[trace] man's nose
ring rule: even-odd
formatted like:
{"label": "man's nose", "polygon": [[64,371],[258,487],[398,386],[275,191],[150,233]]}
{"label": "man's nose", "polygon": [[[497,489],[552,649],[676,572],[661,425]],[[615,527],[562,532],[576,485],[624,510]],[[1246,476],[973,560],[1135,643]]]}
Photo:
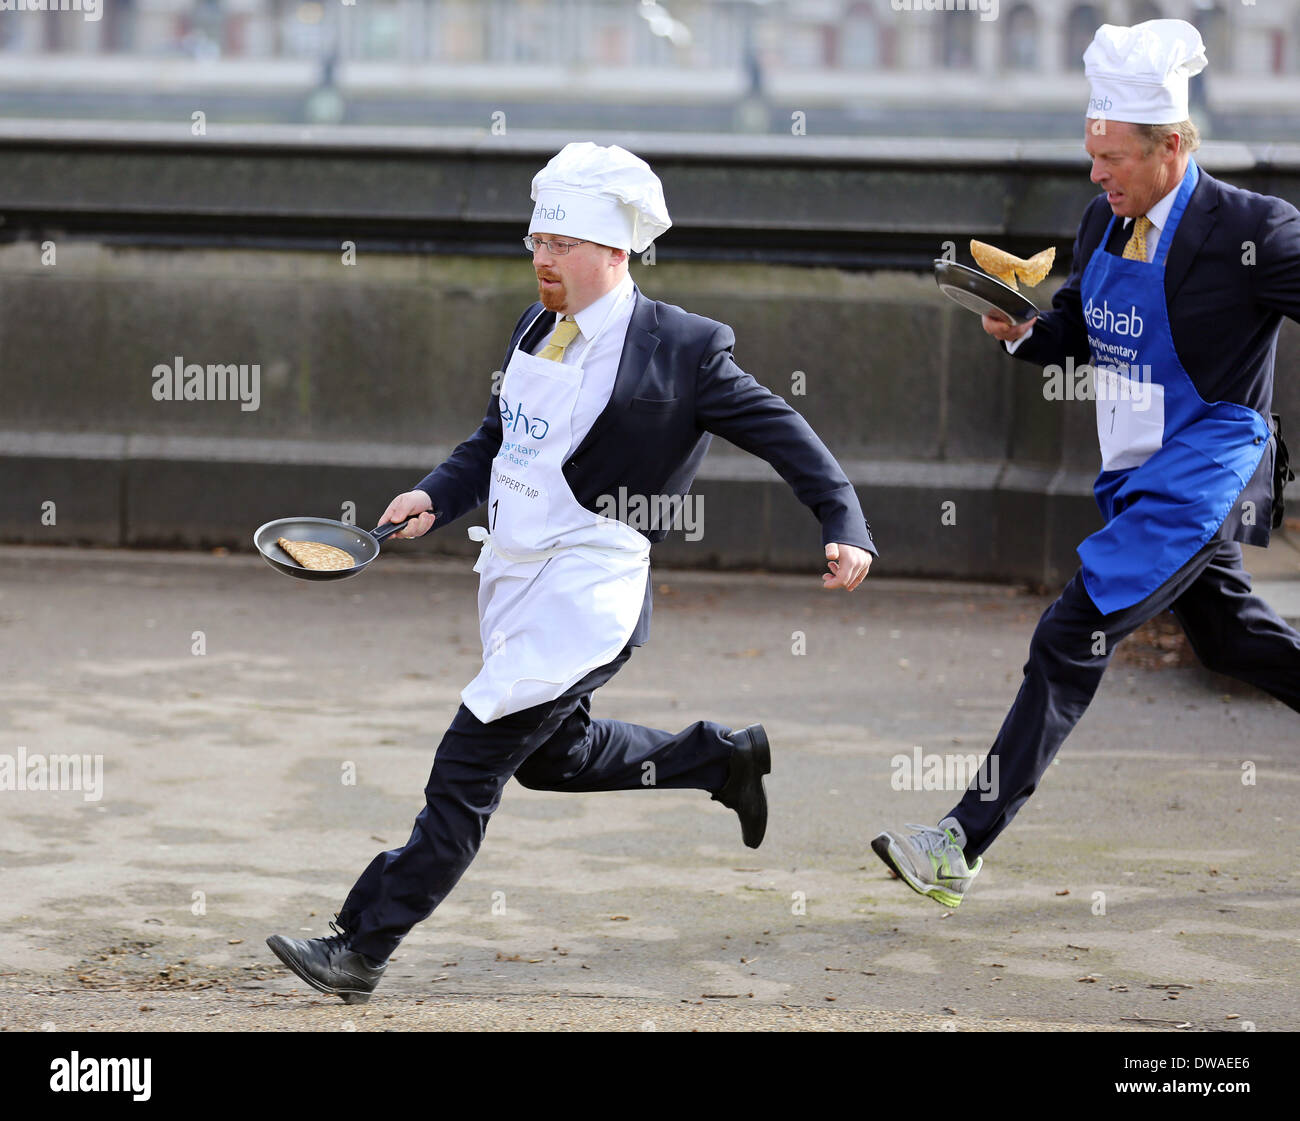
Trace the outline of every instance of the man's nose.
{"label": "man's nose", "polygon": [[1090,181],[1100,184],[1105,175],[1100,169],[1099,163],[1094,159],[1092,163],[1092,168],[1090,174]]}

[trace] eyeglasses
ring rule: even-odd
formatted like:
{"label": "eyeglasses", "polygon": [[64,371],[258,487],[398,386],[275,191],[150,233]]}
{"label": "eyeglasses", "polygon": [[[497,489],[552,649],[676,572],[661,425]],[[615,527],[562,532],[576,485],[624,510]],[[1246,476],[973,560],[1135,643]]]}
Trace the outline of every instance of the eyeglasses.
{"label": "eyeglasses", "polygon": [[525,247],[529,253],[534,253],[539,247],[557,255],[566,255],[574,246],[589,243],[582,240],[563,241],[555,239],[543,240],[529,235],[522,239]]}

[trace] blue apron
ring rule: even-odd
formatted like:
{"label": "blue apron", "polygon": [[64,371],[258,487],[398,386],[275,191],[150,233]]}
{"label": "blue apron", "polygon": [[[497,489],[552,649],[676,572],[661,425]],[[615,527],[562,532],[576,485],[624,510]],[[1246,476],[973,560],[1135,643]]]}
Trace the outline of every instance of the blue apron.
{"label": "blue apron", "polygon": [[1172,338],[1164,289],[1165,262],[1176,230],[1200,175],[1195,162],[1190,160],[1152,262],[1125,259],[1105,251],[1116,220],[1113,216],[1081,279],[1081,295],[1093,365],[1098,431],[1104,465],[1093,490],[1107,525],[1078,546],[1084,586],[1099,611],[1105,615],[1135,605],[1156,590],[1216,534],[1267,451],[1270,430],[1264,417],[1243,405],[1203,401],[1179,360]]}

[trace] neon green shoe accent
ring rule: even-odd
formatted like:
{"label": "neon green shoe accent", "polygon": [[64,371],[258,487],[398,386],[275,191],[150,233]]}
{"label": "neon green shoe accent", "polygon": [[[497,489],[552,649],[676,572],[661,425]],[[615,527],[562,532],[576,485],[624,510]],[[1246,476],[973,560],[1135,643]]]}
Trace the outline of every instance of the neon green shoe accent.
{"label": "neon green shoe accent", "polygon": [[967,863],[954,830],[908,824],[907,829],[916,831],[908,834],[896,834],[886,831],[872,840],[872,848],[887,866],[914,891],[951,909],[958,907],[975,876],[982,867],[982,856],[972,866]]}

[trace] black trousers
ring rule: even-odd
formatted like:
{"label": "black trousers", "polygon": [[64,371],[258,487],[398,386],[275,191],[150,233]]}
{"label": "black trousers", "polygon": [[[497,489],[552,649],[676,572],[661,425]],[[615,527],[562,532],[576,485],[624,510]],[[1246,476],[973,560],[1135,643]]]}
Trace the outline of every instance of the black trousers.
{"label": "black trousers", "polygon": [[1264,601],[1251,594],[1250,576],[1243,570],[1240,545],[1215,539],[1206,545],[1172,578],[1139,604],[1105,616],[1098,612],[1084,588],[1081,573],[1076,573],[1061,595],[1043,614],[1032,637],[1023,685],[975,781],[951,813],[966,831],[968,860],[983,853],[1033,793],[1060,746],[1090,704],[1117,643],[1142,624],[1170,608],[1183,627],[1198,658],[1211,670],[1252,683],[1300,712],[1300,635],[1281,620]]}
{"label": "black trousers", "polygon": [[591,720],[590,693],[610,679],[632,654],[628,645],[612,662],[591,672],[558,699],[483,724],[462,704],[439,745],[425,792],[426,803],[405,846],[378,854],[357,880],[338,915],[338,925],[351,935],[350,946],[374,959],[386,960],[409,930],[432,913],[460,879],[481,846],[490,815],[497,809],[504,787],[512,776],[531,789],[577,792],[661,788],[719,790],[726,781],[733,744],[726,737],[730,729],[702,720],[675,734],[613,720]]}

